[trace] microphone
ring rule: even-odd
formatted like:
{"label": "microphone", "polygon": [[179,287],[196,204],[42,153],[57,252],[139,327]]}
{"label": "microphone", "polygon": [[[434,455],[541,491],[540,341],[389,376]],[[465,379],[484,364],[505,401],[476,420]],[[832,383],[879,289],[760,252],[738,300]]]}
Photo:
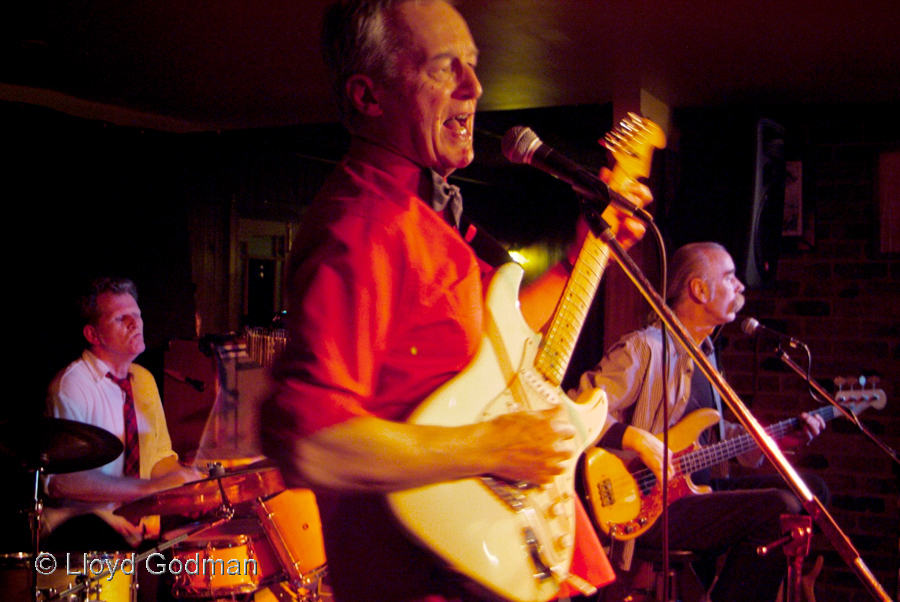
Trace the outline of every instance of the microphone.
{"label": "microphone", "polygon": [[788,341],[791,347],[796,348],[799,346],[805,346],[801,341],[772,329],[765,326],[752,317],[745,318],[741,325],[742,331],[747,334],[753,336],[766,332],[779,338]]}
{"label": "microphone", "polygon": [[522,126],[516,126],[509,129],[502,139],[501,145],[504,156],[512,163],[524,163],[537,168],[569,184],[578,195],[603,203],[604,208],[611,202],[631,217],[639,208],[614,192],[610,191],[608,186],[596,176],[542,142],[532,129]]}

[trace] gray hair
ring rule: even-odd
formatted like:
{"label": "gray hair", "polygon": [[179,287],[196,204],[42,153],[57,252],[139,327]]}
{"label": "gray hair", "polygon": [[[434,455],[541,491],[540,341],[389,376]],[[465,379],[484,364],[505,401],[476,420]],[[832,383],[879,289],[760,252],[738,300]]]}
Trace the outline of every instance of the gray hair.
{"label": "gray hair", "polygon": [[713,251],[728,252],[723,245],[713,242],[695,242],[680,247],[674,254],[670,265],[666,299],[667,304],[673,308],[687,293],[691,280],[699,278],[711,286],[710,273],[710,256]]}
{"label": "gray hair", "polygon": [[101,277],[92,280],[88,283],[87,288],[79,300],[79,308],[83,325],[96,325],[101,316],[98,307],[98,299],[103,293],[122,294],[130,294],[136,302],[139,296],[135,285],[129,278]]}
{"label": "gray hair", "polygon": [[398,27],[393,16],[394,8],[406,2],[430,2],[443,0],[340,0],[329,7],[324,16],[322,34],[322,50],[324,59],[331,72],[333,91],[337,100],[342,119],[349,129],[354,123],[354,113],[346,92],[346,81],[355,74],[364,74],[374,78],[394,78],[399,76],[396,58],[407,42],[407,32]]}

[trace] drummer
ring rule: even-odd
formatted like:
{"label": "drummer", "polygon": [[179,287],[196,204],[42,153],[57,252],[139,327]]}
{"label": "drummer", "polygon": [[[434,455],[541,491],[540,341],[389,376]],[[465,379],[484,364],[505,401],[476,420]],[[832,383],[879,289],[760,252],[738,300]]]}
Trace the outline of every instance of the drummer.
{"label": "drummer", "polygon": [[55,417],[86,423],[105,429],[122,440],[125,450],[119,457],[102,467],[74,473],[49,475],[45,488],[51,499],[44,513],[43,546],[46,550],[124,550],[135,548],[145,539],[158,534],[158,522],[154,530],[145,520],[137,526],[111,512],[119,505],[144,496],[202,478],[203,474],[182,466],[172,448],[156,382],[149,371],[133,362],[145,349],[142,320],[135,284],[125,278],[100,278],[92,281],[80,302],[86,348],[80,358],[58,373],[50,385],[48,393],[48,411]]}

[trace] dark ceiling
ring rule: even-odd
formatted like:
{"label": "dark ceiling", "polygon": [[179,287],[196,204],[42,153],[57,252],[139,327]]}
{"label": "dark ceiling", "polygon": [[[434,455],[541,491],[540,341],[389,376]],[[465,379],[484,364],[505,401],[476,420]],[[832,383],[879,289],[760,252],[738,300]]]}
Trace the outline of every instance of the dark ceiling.
{"label": "dark ceiling", "polygon": [[[900,100],[900,0],[753,0],[666,0],[653,3],[639,0],[459,0],[458,7],[469,22],[482,53],[479,74],[486,90],[480,108],[494,110],[614,102],[644,89],[674,108],[730,104],[894,102]],[[194,131],[278,126],[335,120],[317,46],[319,24],[325,0],[20,0],[7,16],[0,65],[0,99],[53,107],[71,114],[117,123],[173,131]]]}

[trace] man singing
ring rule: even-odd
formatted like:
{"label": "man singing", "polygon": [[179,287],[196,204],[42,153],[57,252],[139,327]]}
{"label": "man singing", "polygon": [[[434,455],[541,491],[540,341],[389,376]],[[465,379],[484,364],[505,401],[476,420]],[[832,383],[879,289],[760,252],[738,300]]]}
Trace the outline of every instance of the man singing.
{"label": "man singing", "polygon": [[[482,338],[484,310],[482,277],[490,268],[479,261],[459,230],[460,199],[445,195],[447,176],[473,161],[474,118],[482,87],[475,73],[479,53],[464,18],[443,0],[357,0],[338,3],[327,12],[324,33],[325,54],[334,76],[335,89],[352,139],[350,148],[308,210],[293,249],[287,286],[289,346],[274,371],[279,388],[263,409],[263,442],[266,454],[278,462],[289,485],[314,487],[321,508],[329,571],[336,599],[346,602],[398,602],[482,599],[398,529],[383,499],[384,493],[436,483],[486,475],[539,485],[551,481],[572,453],[572,428],[554,411],[509,413],[484,422],[460,426],[424,426],[405,422],[417,405],[470,363]],[[535,331],[547,323],[569,274],[560,264],[520,296],[522,313]],[[589,528],[576,534],[576,551],[590,549],[584,564],[603,554]],[[639,203],[650,198],[647,188],[637,185],[624,192]]]}

